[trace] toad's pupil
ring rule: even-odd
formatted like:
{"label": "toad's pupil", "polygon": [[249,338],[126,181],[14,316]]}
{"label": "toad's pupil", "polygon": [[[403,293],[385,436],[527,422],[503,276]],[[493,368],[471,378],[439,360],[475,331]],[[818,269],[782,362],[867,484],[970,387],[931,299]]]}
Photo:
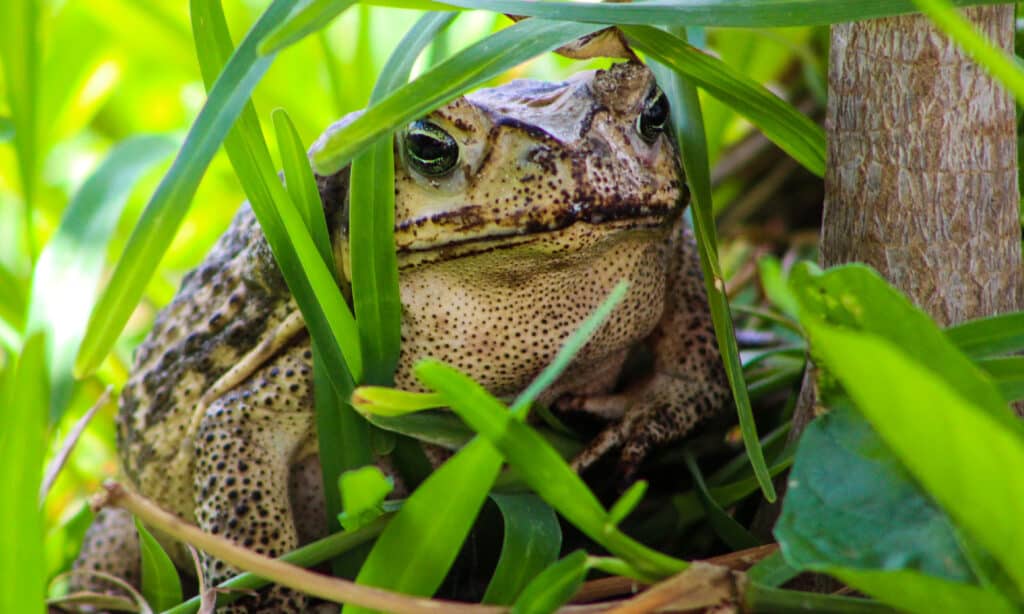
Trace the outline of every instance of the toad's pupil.
{"label": "toad's pupil", "polygon": [[454,167],[458,159],[459,152],[457,143],[446,131],[431,122],[424,120],[419,120],[410,125],[405,138],[407,151],[410,157],[410,161],[417,171],[427,175],[438,175],[446,173]]}
{"label": "toad's pupil", "polygon": [[638,129],[642,137],[649,142],[655,140],[663,130],[669,116],[669,108],[667,99],[659,89],[655,89],[645,102],[644,107],[638,120]]}

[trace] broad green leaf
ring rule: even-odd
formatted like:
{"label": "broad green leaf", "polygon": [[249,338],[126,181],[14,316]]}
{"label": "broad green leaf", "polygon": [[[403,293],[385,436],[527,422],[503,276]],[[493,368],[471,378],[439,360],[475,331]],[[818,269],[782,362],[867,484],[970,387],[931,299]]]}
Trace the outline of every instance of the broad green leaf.
{"label": "broad green leaf", "polygon": [[323,261],[332,272],[336,269],[322,203],[313,172],[306,154],[306,149],[292,121],[284,109],[275,109],[272,114],[288,194],[302,216],[304,222]]}
{"label": "broad green leaf", "polygon": [[[663,87],[673,102],[671,113],[687,179],[693,194],[693,224],[709,306],[721,356],[737,411],[745,448],[766,500],[775,501],[776,495],[759,442],[741,362],[728,300],[718,258],[716,226],[714,222],[710,170],[702,109],[694,84],[684,72],[672,73],[674,67],[655,62],[653,68]],[[677,39],[669,34],[660,33],[687,47],[685,41]]]}
{"label": "broad green leaf", "polygon": [[342,129],[326,137],[313,154],[314,167],[321,175],[329,175],[344,167],[369,143],[398,127],[431,111],[469,90],[531,58],[600,29],[599,25],[555,22],[533,19],[518,23],[472,45],[422,74],[367,109],[365,113]]}
{"label": "broad green leaf", "polygon": [[686,563],[652,550],[628,537],[612,524],[601,504],[582,480],[553,448],[533,429],[517,419],[506,407],[470,378],[444,363],[429,359],[416,364],[415,373],[426,386],[444,395],[450,408],[472,428],[492,443],[534,491],[585,534],[644,573],[659,577],[678,572],[686,567]]}
{"label": "broad green leaf", "polygon": [[[966,398],[974,400],[979,407],[991,409],[995,418],[1015,430],[1021,426],[1006,412],[1002,397],[986,380],[978,367],[958,350],[924,312],[914,306],[875,271],[866,266],[858,264],[845,265],[822,272],[808,262],[795,266],[790,276],[792,288],[801,308],[801,321],[805,326],[809,320],[821,318],[826,323],[879,336],[900,347],[910,359],[931,370]],[[818,346],[812,343],[812,355]]]}
{"label": "broad green leaf", "polygon": [[[691,26],[770,27],[824,25],[910,13],[915,10],[914,2],[907,0],[649,0],[624,4],[601,4],[544,0],[442,0],[427,2],[412,0],[372,0],[373,4],[438,11],[438,4],[553,19],[621,24],[680,25]],[[955,6],[964,6],[999,3],[1001,0],[957,0]]]}
{"label": "broad green leaf", "polygon": [[790,289],[787,278],[782,270],[782,266],[779,260],[773,256],[764,256],[758,260],[758,267],[760,275],[761,284],[768,299],[779,310],[791,317],[796,317],[800,308]]}
{"label": "broad green leaf", "polygon": [[[264,36],[291,11],[297,0],[275,0],[254,25],[210,89],[209,96],[187,136],[169,171],[160,183],[135,227],[107,285],[91,313],[87,330],[75,362],[74,372],[79,378],[92,373],[102,361],[117,338],[182,222],[200,180],[215,153],[245,106],[253,89],[269,67],[274,56],[258,56],[255,49]],[[207,55],[201,52],[200,59],[207,59]],[[201,3],[219,6],[219,2]]]}
{"label": "broad green leaf", "polygon": [[996,46],[956,9],[956,5],[946,0],[913,0],[915,5],[943,31],[966,51],[975,61],[989,72],[1009,91],[1015,96],[1018,102],[1024,102],[1024,70],[1014,58],[1013,54]]}
{"label": "broad green leaf", "polygon": [[719,60],[689,45],[668,33],[649,26],[623,26],[622,30],[634,48],[650,56],[686,77],[759,127],[766,136],[809,170],[819,176],[823,176],[825,168],[825,135],[823,129],[790,105],[748,77]]}
{"label": "broad green leaf", "polygon": [[[909,472],[971,539],[986,549],[1020,587],[1024,587],[1024,566],[1020,565],[1020,553],[1024,545],[1024,531],[1019,531],[1019,520],[1024,512],[1024,474],[1016,469],[1024,466],[1024,436],[994,387],[980,376],[971,386],[958,386],[921,363],[906,348],[869,334],[855,332],[808,319],[805,324],[821,366],[838,379],[858,409]],[[965,396],[963,390],[987,388],[989,393]]]}
{"label": "broad green leaf", "polygon": [[39,490],[46,447],[45,433],[47,410],[49,404],[45,352],[45,335],[36,333],[28,338],[15,367],[3,379],[7,381],[0,391],[3,404],[0,416],[0,478],[4,486],[4,504],[0,506],[0,586],[0,612],[44,612],[45,562],[43,550],[43,517],[38,505]]}
{"label": "broad green leaf", "polygon": [[798,568],[830,572],[840,568],[867,570],[908,570],[955,582],[972,584],[977,581],[959,545],[956,530],[945,513],[916,483],[870,427],[847,403],[833,404],[830,412],[811,423],[802,436],[792,471],[782,513],[775,527],[775,534],[788,561]]}
{"label": "broad green leaf", "polygon": [[694,481],[697,494],[700,499],[712,528],[721,540],[734,550],[740,550],[761,545],[762,542],[758,540],[744,527],[725,511],[721,505],[715,500],[709,491],[695,459],[687,452],[685,459],[687,467]]}
{"label": "broad green leaf", "polygon": [[348,531],[360,528],[370,523],[383,513],[382,503],[394,488],[392,483],[378,467],[370,465],[346,471],[339,478],[338,486],[344,510],[339,519],[341,526]]}
{"label": "broad green leaf", "polygon": [[[378,540],[357,577],[358,583],[420,596],[432,595],[447,574],[472,526],[501,467],[502,457],[485,438],[476,437],[426,479],[406,501]],[[347,603],[342,611],[346,614],[370,611]]]}
{"label": "broad green leaf", "polygon": [[47,330],[49,374],[52,388],[50,413],[51,421],[59,418],[70,399],[73,381],[71,372],[79,344],[86,331],[88,312],[101,277],[108,244],[126,203],[131,190],[142,174],[169,155],[175,147],[175,141],[165,136],[142,136],[124,140],[113,148],[106,159],[82,185],[65,211],[59,227],[43,250],[34,272],[28,319],[30,331]]}
{"label": "broad green leaf", "polygon": [[988,374],[996,385],[1003,396],[1004,400],[1009,402],[1024,399],[1024,357],[1018,356],[1006,357],[984,359],[977,362],[978,366]]}
{"label": "broad green leaf", "polygon": [[138,519],[135,519],[135,526],[138,532],[141,555],[141,592],[150,606],[156,611],[162,611],[179,604],[182,600],[182,588],[177,570],[169,557],[162,547]]}
{"label": "broad green leaf", "polygon": [[358,0],[311,0],[303,8],[295,13],[268,35],[259,50],[262,55],[273,54],[311,34],[323,29],[338,15],[354,4]]}
{"label": "broad green leaf", "polygon": [[555,611],[569,600],[581,586],[588,570],[588,556],[583,550],[577,550],[547,568],[530,582],[516,601],[512,609],[512,614],[548,614]]}
{"label": "broad green leaf", "polygon": [[493,493],[489,496],[496,503],[502,514],[504,523],[504,534],[500,557],[482,600],[486,604],[512,604],[520,593],[535,576],[557,560],[562,545],[562,532],[557,518],[553,510],[539,498],[531,494],[503,494]]}
{"label": "broad green leaf", "polygon": [[945,333],[949,340],[968,356],[976,358],[1024,350],[1024,312],[1015,312],[971,320],[945,329]]}

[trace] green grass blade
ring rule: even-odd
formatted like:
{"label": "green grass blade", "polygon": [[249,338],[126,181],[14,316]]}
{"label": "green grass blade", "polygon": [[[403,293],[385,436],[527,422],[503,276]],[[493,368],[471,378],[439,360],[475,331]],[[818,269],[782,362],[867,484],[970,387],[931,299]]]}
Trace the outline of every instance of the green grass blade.
{"label": "green grass blade", "polygon": [[284,109],[275,109],[272,114],[288,194],[298,209],[320,255],[325,264],[332,272],[335,268],[335,264],[322,203],[313,173],[306,153],[306,149],[292,121]]}
{"label": "green grass blade", "polygon": [[43,518],[39,506],[39,490],[46,447],[45,432],[48,398],[44,334],[37,334],[28,338],[15,368],[7,375],[5,389],[0,391],[4,403],[0,415],[0,477],[4,486],[4,504],[0,506],[0,575],[0,612],[44,612],[45,576],[45,561],[43,551]]}
{"label": "green grass blade", "polygon": [[415,373],[426,386],[444,395],[450,408],[472,428],[498,448],[510,465],[520,472],[524,480],[534,491],[585,534],[641,571],[659,577],[678,572],[686,567],[686,563],[652,550],[631,539],[614,526],[601,504],[583,481],[553,448],[534,430],[519,420],[506,407],[470,378],[444,363],[429,359],[416,364]]}
{"label": "green grass blade", "polygon": [[[437,10],[439,4],[552,19],[620,24],[737,27],[777,27],[823,25],[906,14],[915,11],[914,1],[906,0],[651,0],[621,4],[604,4],[535,0],[445,0],[441,2],[418,2],[414,0],[373,0],[373,4],[429,10]],[[954,5],[961,6],[996,4],[1006,0],[958,0]]]}
{"label": "green grass blade", "polygon": [[[394,237],[395,213],[394,144],[390,131],[378,138],[368,150],[354,160],[351,167],[349,233],[353,300],[365,362],[365,381],[370,384],[391,385],[400,349],[401,306],[398,285],[398,269]],[[454,14],[425,14],[402,39],[382,71],[370,99],[372,105],[407,82],[414,63],[436,34],[452,21]]]}
{"label": "green grass blade", "polygon": [[977,363],[993,380],[1007,402],[1024,399],[1024,357],[1019,356],[992,358],[981,360]]}
{"label": "green grass blade", "polygon": [[914,4],[925,14],[943,31],[966,51],[977,62],[989,72],[1005,87],[1013,94],[1019,103],[1024,102],[1024,69],[1015,60],[1013,55],[995,46],[969,21],[947,0],[913,0]]}
{"label": "green grass blade", "polygon": [[214,155],[247,102],[253,89],[269,67],[274,56],[259,57],[255,51],[259,41],[289,13],[298,0],[275,0],[251,29],[210,90],[209,96],[172,165],[148,203],[139,221],[135,227],[107,285],[91,313],[89,323],[74,366],[75,376],[82,377],[94,371],[109,351],[141,296],[182,221],[201,178]]}
{"label": "green grass blade", "polygon": [[4,321],[16,331],[20,331],[24,329],[28,301],[26,289],[29,283],[0,263],[0,286],[3,290],[0,294],[0,320]]}
{"label": "green grass blade", "polygon": [[0,143],[7,142],[14,138],[15,129],[13,120],[9,117],[4,116],[0,116]]}
{"label": "green grass blade", "polygon": [[312,0],[268,35],[258,50],[263,55],[273,54],[324,28],[336,17],[354,4],[358,0]]}
{"label": "green grass blade", "polygon": [[[331,272],[323,261],[298,210],[279,181],[252,105],[248,104],[240,113],[237,124],[224,141],[225,149],[249,198],[256,216],[321,355],[339,381],[347,372],[354,381],[362,375],[362,359],[358,344],[355,322]],[[192,1],[197,49],[204,78],[208,84],[212,82],[221,65],[231,52],[231,41],[219,2]],[[225,75],[231,68],[231,62],[241,52],[240,48],[225,64]],[[212,85],[211,96],[222,79],[223,75]],[[287,0],[277,0],[269,11]]]}
{"label": "green grass blade", "polygon": [[135,519],[135,526],[138,532],[141,555],[141,592],[150,606],[156,611],[162,611],[175,606],[182,601],[182,588],[177,570],[169,557],[162,547],[138,519]]}
{"label": "green grass blade", "polygon": [[549,51],[599,29],[598,25],[555,22],[540,20],[525,20],[472,45],[429,70],[367,109],[366,113],[342,129],[326,138],[313,156],[314,167],[320,174],[329,175],[344,167],[370,142],[400,126],[433,110],[464,92],[539,54]]}
{"label": "green grass blade", "polygon": [[1024,312],[1015,312],[971,320],[948,328],[944,331],[948,339],[963,352],[973,358],[984,357],[1024,350]]}
{"label": "green grass blade", "polygon": [[166,158],[176,147],[174,140],[165,136],[142,136],[125,140],[112,149],[107,158],[82,185],[65,211],[59,227],[44,249],[34,271],[28,319],[30,331],[47,330],[48,357],[51,386],[51,420],[59,419],[71,397],[73,379],[71,373],[76,352],[86,329],[88,313],[101,277],[107,248],[132,188],[142,174],[155,164]]}
{"label": "green grass blade", "polygon": [[[477,437],[428,477],[405,503],[378,540],[357,577],[357,583],[394,590],[413,595],[429,596],[436,590],[447,573],[471,528],[501,467],[502,457],[484,437]],[[344,614],[364,613],[370,610],[346,604]]]}
{"label": "green grass blade", "polygon": [[623,26],[623,30],[633,47],[671,68],[714,96],[759,127],[766,136],[814,174],[823,177],[825,168],[825,137],[823,129],[793,107],[748,77],[719,60],[694,48],[678,38],[655,28],[644,26]]}
{"label": "green grass blade", "polygon": [[42,58],[41,15],[44,3],[39,0],[6,0],[0,4],[0,22],[5,26],[0,41],[0,55],[4,76],[6,97],[11,108],[18,168],[21,182],[21,194],[23,203],[26,247],[31,259],[35,257],[33,225],[33,213],[43,154],[43,143],[40,110],[43,106],[39,72]]}
{"label": "green grass blade", "polygon": [[529,407],[540,394],[554,383],[569,365],[574,357],[611,314],[614,309],[624,298],[628,290],[628,282],[620,280],[599,307],[588,317],[566,341],[559,350],[551,364],[546,367],[514,401],[511,411],[518,416],[524,416]]}
{"label": "green grass blade", "polygon": [[576,592],[582,584],[588,571],[588,555],[582,550],[576,550],[549,567],[530,582],[517,600],[511,610],[512,614],[548,614],[555,611],[567,602]]}
{"label": "green grass blade", "polygon": [[762,544],[750,532],[725,511],[722,507],[713,497],[709,491],[696,461],[688,451],[685,457],[686,465],[694,481],[697,493],[704,507],[709,521],[713,529],[720,539],[734,550],[740,550],[757,546]]}
{"label": "green grass blade", "polygon": [[[672,115],[684,167],[693,198],[693,223],[709,306],[721,356],[735,404],[745,447],[756,476],[766,499],[771,502],[777,498],[759,442],[748,391],[744,376],[723,276],[718,262],[717,233],[714,221],[710,172],[702,111],[695,85],[682,73],[673,73],[669,69],[674,67],[656,63],[655,72],[673,103]],[[664,34],[685,47],[686,41]]]}
{"label": "green grass blade", "polygon": [[500,557],[481,603],[506,605],[514,603],[518,595],[534,577],[557,560],[562,545],[562,532],[554,511],[539,498],[531,494],[504,494],[492,493],[491,497],[502,513],[504,524],[504,535]]}

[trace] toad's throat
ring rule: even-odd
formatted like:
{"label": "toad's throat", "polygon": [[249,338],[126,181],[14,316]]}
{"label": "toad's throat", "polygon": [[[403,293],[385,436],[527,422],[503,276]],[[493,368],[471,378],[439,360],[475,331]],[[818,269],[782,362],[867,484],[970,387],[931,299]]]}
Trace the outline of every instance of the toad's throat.
{"label": "toad's throat", "polygon": [[399,253],[425,252],[469,243],[488,242],[511,237],[525,237],[560,231],[578,223],[618,230],[660,227],[674,219],[682,209],[682,202],[635,202],[622,201],[612,204],[578,204],[556,210],[547,210],[540,208],[525,208],[517,210],[502,210],[499,215],[481,205],[470,205],[398,223],[395,230],[396,246]]}

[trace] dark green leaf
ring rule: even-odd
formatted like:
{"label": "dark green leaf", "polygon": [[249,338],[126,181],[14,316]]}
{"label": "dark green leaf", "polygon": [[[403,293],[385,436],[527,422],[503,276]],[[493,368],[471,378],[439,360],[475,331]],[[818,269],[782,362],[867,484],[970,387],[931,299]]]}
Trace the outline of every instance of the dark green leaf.
{"label": "dark green leaf", "polygon": [[990,376],[999,389],[1005,400],[1012,401],[1024,399],[1024,356],[990,358],[977,361],[978,366]]}
{"label": "dark green leaf", "polygon": [[343,168],[369,143],[398,127],[429,112],[474,87],[537,55],[549,51],[599,29],[598,25],[555,22],[540,20],[527,20],[516,24],[467,48],[427,71],[367,109],[364,114],[322,141],[318,150],[313,155],[314,167],[320,174],[329,175]]}
{"label": "dark green leaf", "polygon": [[162,547],[143,525],[135,518],[135,524],[139,537],[139,543],[141,554],[141,592],[150,606],[156,611],[162,611],[179,604],[182,600],[182,590],[178,573],[174,565]]}
{"label": "dark green leaf", "polygon": [[107,248],[132,188],[143,173],[169,155],[175,147],[175,142],[167,136],[142,136],[124,140],[113,148],[106,159],[82,185],[65,211],[59,227],[43,250],[34,272],[28,319],[29,330],[47,330],[49,369],[52,387],[50,415],[54,421],[62,414],[71,396],[73,380],[71,371],[78,348],[86,329],[89,310],[102,274]]}
{"label": "dark green leaf", "polygon": [[557,518],[553,510],[539,498],[531,494],[502,494],[492,493],[490,497],[500,509],[504,522],[504,535],[500,557],[482,601],[488,604],[512,604],[520,593],[534,577],[557,560],[562,541],[562,532]]}
{"label": "dark green leaf", "polygon": [[740,550],[757,546],[762,543],[726,512],[713,497],[707,487],[696,461],[691,454],[687,453],[685,457],[687,467],[694,480],[697,492],[712,527],[716,534],[733,550]]}
{"label": "dark green leaf", "polygon": [[801,573],[799,569],[795,568],[788,563],[780,551],[776,551],[763,559],[747,570],[747,577],[751,582],[765,586],[774,587],[781,586]]}
{"label": "dark green leaf", "polygon": [[944,331],[949,340],[967,355],[976,358],[1020,351],[1024,349],[1024,311],[971,320],[948,328]]}
{"label": "dark green leaf", "polygon": [[548,568],[533,579],[517,599],[512,610],[512,614],[548,614],[555,611],[569,600],[581,586],[588,570],[586,553],[582,550],[576,550]]}

